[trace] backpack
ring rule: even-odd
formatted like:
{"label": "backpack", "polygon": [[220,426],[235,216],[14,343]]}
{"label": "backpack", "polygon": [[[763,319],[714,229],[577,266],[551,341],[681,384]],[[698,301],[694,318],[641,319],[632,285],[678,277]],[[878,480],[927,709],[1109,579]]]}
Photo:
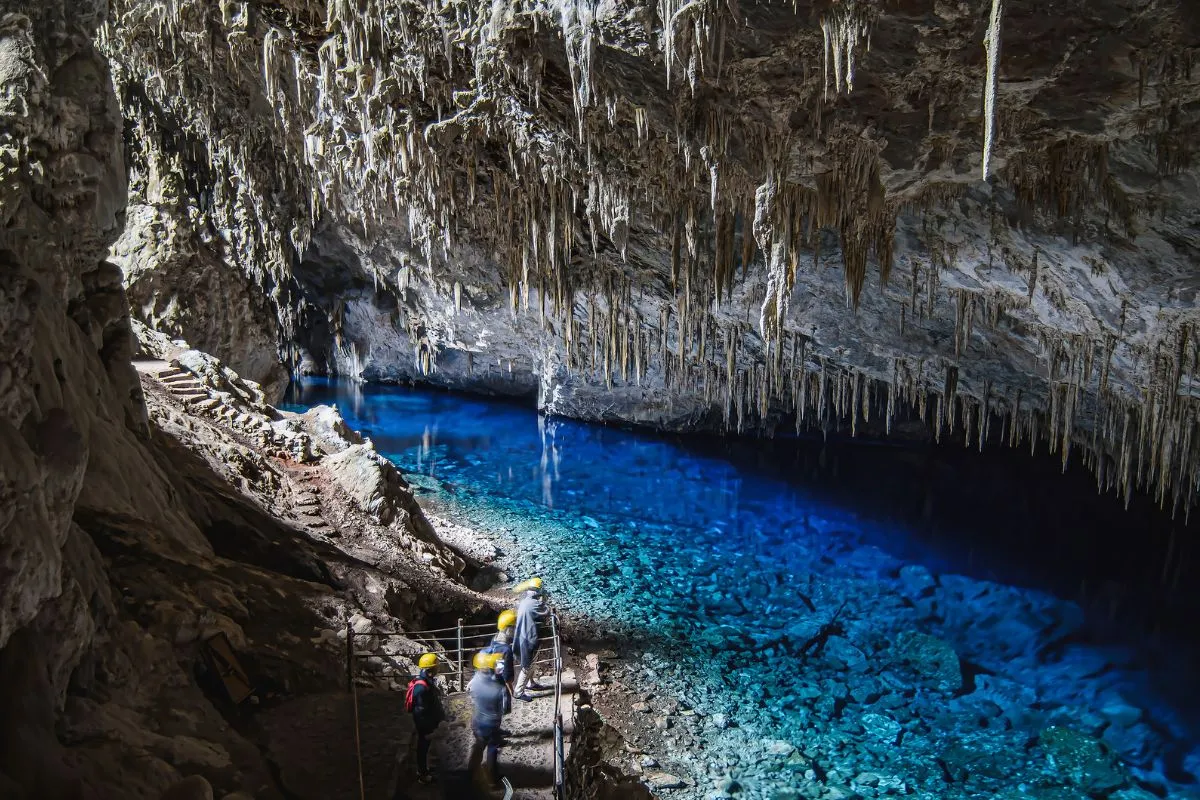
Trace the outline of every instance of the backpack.
{"label": "backpack", "polygon": [[411,714],[414,710],[414,689],[418,684],[428,689],[428,684],[423,678],[416,678],[409,682],[406,694],[405,703],[405,710]]}

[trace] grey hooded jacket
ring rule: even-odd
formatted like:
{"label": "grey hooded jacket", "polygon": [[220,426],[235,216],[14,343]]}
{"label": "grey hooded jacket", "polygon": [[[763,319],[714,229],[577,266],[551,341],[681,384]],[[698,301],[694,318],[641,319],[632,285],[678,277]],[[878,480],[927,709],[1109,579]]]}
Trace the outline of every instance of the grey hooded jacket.
{"label": "grey hooded jacket", "polygon": [[539,625],[549,616],[549,609],[539,592],[531,590],[525,593],[517,608],[517,618],[513,631],[513,649],[522,668],[528,669],[540,644],[540,634]]}
{"label": "grey hooded jacket", "polygon": [[503,717],[511,708],[508,690],[502,680],[491,671],[479,670],[471,680],[468,690],[474,702],[474,714],[471,725],[477,730],[485,730],[499,727]]}

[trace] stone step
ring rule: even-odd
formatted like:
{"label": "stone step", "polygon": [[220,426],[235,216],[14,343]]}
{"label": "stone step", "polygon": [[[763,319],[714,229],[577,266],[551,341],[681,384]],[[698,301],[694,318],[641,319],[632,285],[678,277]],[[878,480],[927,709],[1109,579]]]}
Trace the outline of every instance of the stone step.
{"label": "stone step", "polygon": [[184,382],[197,382],[198,380],[196,376],[189,372],[178,372],[167,375],[160,374],[158,379],[162,382],[169,385]]}
{"label": "stone step", "polygon": [[207,412],[211,411],[221,405],[222,401],[218,398],[207,398],[209,399],[197,401],[191,404],[191,407],[194,411]]}

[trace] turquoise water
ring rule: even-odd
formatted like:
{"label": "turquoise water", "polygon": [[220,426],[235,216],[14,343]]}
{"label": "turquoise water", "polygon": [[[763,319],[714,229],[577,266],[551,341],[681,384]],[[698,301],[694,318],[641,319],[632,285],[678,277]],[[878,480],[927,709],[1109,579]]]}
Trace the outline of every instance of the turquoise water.
{"label": "turquoise water", "polygon": [[[1160,565],[1099,544],[1139,524],[1147,541],[1161,534],[1137,508],[1125,518],[1037,460],[860,443],[764,442],[669,438],[541,417],[529,409],[504,402],[396,387],[359,386],[311,379],[291,390],[290,411],[329,402],[424,491],[423,502],[501,538],[507,560],[543,576],[565,614],[627,647],[626,661],[647,685],[664,683],[705,721],[676,738],[675,767],[690,759],[703,797],[723,780],[737,779],[743,796],[803,796],[814,780],[868,797],[886,792],[929,797],[1119,797],[1102,766],[1120,775],[1121,790],[1189,798],[1200,761],[1195,739],[1196,666],[1179,644],[1155,645],[1128,626],[1165,602],[1144,589]],[[1057,725],[1078,732],[1094,750],[1079,769],[1067,769],[1047,731]],[[954,649],[962,663],[963,685],[944,684],[944,659],[910,651],[914,635]],[[904,747],[877,747],[879,720],[901,732]],[[806,759],[762,750],[764,737],[799,746]],[[861,771],[887,778],[874,786],[853,782]],[[811,778],[797,765],[808,758],[821,767]],[[1082,537],[1058,535],[1076,527],[1090,532]],[[953,754],[970,740],[972,757]],[[712,725],[722,714],[734,725]]]}

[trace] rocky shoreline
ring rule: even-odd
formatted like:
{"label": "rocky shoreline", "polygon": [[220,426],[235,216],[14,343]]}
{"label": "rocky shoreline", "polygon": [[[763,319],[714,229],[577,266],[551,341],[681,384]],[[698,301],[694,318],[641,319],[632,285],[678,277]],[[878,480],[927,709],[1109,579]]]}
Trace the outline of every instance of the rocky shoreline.
{"label": "rocky shoreline", "polygon": [[[817,800],[894,796],[1047,800],[1195,798],[1200,751],[1167,706],[1152,704],[1151,678],[1131,650],[1093,639],[1079,607],[1042,593],[902,564],[873,546],[856,544],[845,520],[814,520],[827,536],[813,541],[809,577],[778,592],[749,576],[743,588],[698,584],[689,596],[670,596],[678,585],[661,586],[654,602],[636,590],[647,578],[637,563],[660,556],[653,547],[596,559],[603,522],[562,515],[534,524],[529,508],[480,508],[461,487],[447,491],[430,484],[417,494],[438,529],[472,530],[494,548],[504,572],[543,574],[565,613],[592,703],[618,743],[607,752],[612,767],[667,798],[803,798]],[[772,627],[718,624],[703,610],[704,595],[725,606],[735,593],[751,618],[767,601],[800,598],[811,610]]]}

